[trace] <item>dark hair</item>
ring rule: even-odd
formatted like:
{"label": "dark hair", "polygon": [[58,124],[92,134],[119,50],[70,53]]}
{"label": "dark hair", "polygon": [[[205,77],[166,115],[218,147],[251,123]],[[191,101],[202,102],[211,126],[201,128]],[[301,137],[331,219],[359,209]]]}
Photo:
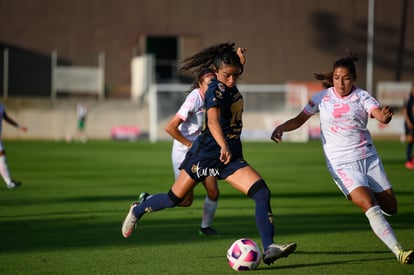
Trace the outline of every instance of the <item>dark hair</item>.
{"label": "dark hair", "polygon": [[215,71],[211,68],[204,68],[199,71],[197,79],[193,82],[190,88],[187,92],[188,93],[189,93],[193,90],[200,87],[199,83],[202,81],[205,76],[209,74],[214,74],[215,76]]}
{"label": "dark hair", "polygon": [[336,68],[341,67],[347,68],[349,71],[351,75],[353,80],[356,80],[357,78],[356,68],[354,62],[358,61],[359,59],[358,55],[354,53],[350,52],[349,52],[347,57],[344,57],[339,59],[335,61],[333,65],[332,72],[326,73],[314,73],[314,78],[318,80],[322,81],[322,85],[324,88],[328,88],[333,86],[333,72]]}
{"label": "dark hair", "polygon": [[228,43],[223,43],[211,46],[187,58],[182,61],[182,66],[180,69],[181,72],[189,71],[193,73],[199,71],[203,68],[210,68],[213,66],[217,70],[224,65],[230,65],[235,66],[240,68],[240,76],[243,72],[243,66],[237,53],[235,47],[235,43],[230,42]]}

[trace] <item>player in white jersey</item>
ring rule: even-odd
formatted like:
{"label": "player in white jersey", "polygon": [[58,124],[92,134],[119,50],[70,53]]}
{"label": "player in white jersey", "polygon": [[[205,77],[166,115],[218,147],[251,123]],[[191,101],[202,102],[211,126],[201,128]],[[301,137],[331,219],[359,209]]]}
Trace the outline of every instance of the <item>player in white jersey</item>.
{"label": "player in white jersey", "polygon": [[389,123],[394,113],[392,109],[387,106],[383,107],[367,92],[353,85],[357,78],[354,62],[358,60],[357,55],[351,54],[347,57],[339,59],[334,63],[332,73],[315,74],[315,78],[323,81],[323,85],[326,89],[314,95],[309,102],[297,116],[276,127],[272,134],[271,139],[278,143],[282,141],[283,132],[291,131],[300,127],[313,115],[319,112],[322,142],[328,169],[337,185],[347,198],[363,210],[370,223],[372,229],[375,233],[395,255],[401,264],[411,264],[414,259],[414,254],[412,250],[405,251],[397,240],[391,227],[385,218],[384,214],[391,215],[397,213],[397,202],[391,185],[388,180],[380,158],[376,150],[367,127],[368,118],[372,117],[382,123]]}
{"label": "player in white jersey", "polygon": [[[208,68],[200,70],[197,80],[192,86],[188,95],[176,114],[170,120],[165,127],[165,131],[174,138],[172,153],[172,161],[175,178],[176,179],[180,172],[179,166],[180,166],[192,144],[199,134],[203,126],[204,116],[204,96],[211,79],[215,77],[215,73],[213,69]],[[219,235],[211,226],[218,203],[219,192],[216,178],[211,176],[202,181],[207,193],[204,203],[204,207],[203,216],[199,233],[205,235]],[[187,207],[191,205],[193,201],[193,192],[190,192],[180,205]]]}
{"label": "player in white jersey", "polygon": [[2,133],[2,123],[3,119],[11,125],[12,125],[21,130],[25,132],[28,130],[25,126],[20,125],[7,115],[4,105],[0,103],[0,157],[0,173],[6,184],[9,189],[13,189],[18,187],[22,184],[19,182],[11,179],[11,178],[6,160],[6,155],[4,147],[2,143],[1,137]]}

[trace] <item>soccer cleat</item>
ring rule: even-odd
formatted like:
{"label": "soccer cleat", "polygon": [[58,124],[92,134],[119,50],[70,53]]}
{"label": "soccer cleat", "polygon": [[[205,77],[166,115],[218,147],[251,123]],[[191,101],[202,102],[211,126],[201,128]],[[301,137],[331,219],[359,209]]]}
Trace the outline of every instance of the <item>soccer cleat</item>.
{"label": "soccer cleat", "polygon": [[283,257],[287,257],[293,252],[294,252],[297,246],[296,243],[289,243],[291,244],[280,245],[272,244],[268,246],[263,255],[263,262],[268,265],[272,264],[272,263],[278,259]]}
{"label": "soccer cleat", "polygon": [[412,264],[414,260],[414,251],[411,250],[407,251],[400,250],[398,254],[397,258],[401,264]]}
{"label": "soccer cleat", "polygon": [[199,231],[199,235],[204,235],[215,236],[219,236],[220,234],[215,230],[211,227],[202,228],[200,227]]}
{"label": "soccer cleat", "polygon": [[127,238],[131,235],[133,231],[136,227],[137,221],[138,220],[135,216],[133,212],[134,208],[139,204],[138,202],[134,202],[131,206],[128,213],[123,222],[122,227],[122,233],[125,238]]}
{"label": "soccer cleat", "polygon": [[405,167],[408,169],[414,169],[414,163],[411,161],[406,161],[405,163]]}
{"label": "soccer cleat", "polygon": [[7,186],[9,189],[13,189],[17,188],[21,186],[21,182],[16,181],[12,180],[9,185],[8,183]]}

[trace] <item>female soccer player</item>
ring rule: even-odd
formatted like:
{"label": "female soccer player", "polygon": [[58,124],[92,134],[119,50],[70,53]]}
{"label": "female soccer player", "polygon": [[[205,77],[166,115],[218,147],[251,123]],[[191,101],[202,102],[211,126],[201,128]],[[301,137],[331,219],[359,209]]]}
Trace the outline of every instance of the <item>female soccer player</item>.
{"label": "female soccer player", "polygon": [[242,127],[243,98],[236,86],[237,79],[243,72],[243,67],[234,47],[234,43],[223,43],[207,48],[184,60],[183,69],[191,69],[197,72],[200,68],[213,66],[217,79],[212,79],[205,96],[205,127],[193,144],[180,167],[181,171],[177,179],[168,193],[157,194],[148,198],[141,203],[134,202],[131,206],[122,226],[122,235],[127,238],[133,231],[137,222],[144,214],[179,205],[189,192],[194,188],[197,183],[202,181],[208,176],[213,176],[227,181],[231,186],[247,195],[255,201],[255,210],[256,222],[261,238],[264,251],[263,258],[264,263],[269,264],[282,257],[286,257],[296,249],[296,243],[281,245],[274,244],[273,238],[274,234],[273,216],[270,204],[270,191],[260,174],[244,160],[240,138]]}
{"label": "female soccer player", "polygon": [[385,219],[384,214],[390,215],[397,213],[397,203],[392,187],[387,178],[381,161],[373,143],[369,132],[366,126],[369,117],[373,117],[382,123],[389,123],[394,113],[392,109],[387,106],[383,107],[367,92],[354,85],[357,75],[354,62],[358,60],[357,55],[351,54],[347,57],[339,59],[334,63],[332,72],[325,74],[315,74],[315,78],[322,81],[326,89],[313,96],[309,102],[297,116],[276,127],[271,135],[271,139],[278,143],[282,141],[282,136],[284,132],[295,130],[301,126],[313,115],[319,112],[321,129],[321,136],[328,169],[337,185],[347,198],[363,210],[374,232],[395,255],[401,264],[411,264],[414,258],[413,251],[404,251],[397,239],[390,225]]}
{"label": "female soccer player", "polygon": [[[184,159],[186,154],[191,147],[193,142],[200,133],[202,129],[204,116],[204,101],[205,93],[212,78],[215,78],[215,73],[213,69],[209,68],[204,68],[199,72],[197,80],[192,86],[188,95],[178,111],[169,121],[165,127],[165,131],[174,138],[172,153],[172,161],[175,178],[176,180],[180,172],[179,167]],[[202,235],[218,235],[218,232],[211,227],[218,203],[219,191],[216,178],[212,176],[205,178],[202,183],[207,191],[207,195],[204,202],[204,207],[203,216],[199,233]],[[191,190],[180,204],[180,206],[190,206],[193,201],[193,190]]]}
{"label": "female soccer player", "polygon": [[412,156],[413,145],[414,139],[414,84],[411,88],[410,94],[407,102],[403,110],[404,117],[405,121],[404,122],[404,126],[406,142],[406,158],[405,167],[408,169],[414,169],[414,159]]}
{"label": "female soccer player", "polygon": [[3,119],[11,125],[15,126],[17,128],[22,131],[27,132],[27,128],[24,126],[20,125],[7,115],[4,105],[0,103],[0,157],[0,173],[6,184],[9,189],[13,189],[18,187],[22,184],[19,182],[11,179],[11,178],[6,160],[6,153],[3,146],[1,138],[2,130],[2,123]]}

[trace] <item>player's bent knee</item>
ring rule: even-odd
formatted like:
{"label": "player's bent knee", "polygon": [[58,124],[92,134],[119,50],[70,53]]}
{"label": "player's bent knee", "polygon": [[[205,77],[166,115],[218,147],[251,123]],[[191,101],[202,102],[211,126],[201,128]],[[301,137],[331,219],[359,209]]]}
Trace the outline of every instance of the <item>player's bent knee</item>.
{"label": "player's bent knee", "polygon": [[178,205],[185,199],[180,198],[175,195],[171,189],[170,189],[168,193],[168,196],[171,202],[174,204],[173,207]]}
{"label": "player's bent knee", "polygon": [[260,179],[253,184],[248,191],[247,195],[251,198],[253,199],[253,196],[259,191],[264,190],[265,192],[261,191],[263,192],[262,194],[266,193],[266,197],[267,195],[270,199],[271,194],[270,190],[267,186],[264,180],[262,179]]}

